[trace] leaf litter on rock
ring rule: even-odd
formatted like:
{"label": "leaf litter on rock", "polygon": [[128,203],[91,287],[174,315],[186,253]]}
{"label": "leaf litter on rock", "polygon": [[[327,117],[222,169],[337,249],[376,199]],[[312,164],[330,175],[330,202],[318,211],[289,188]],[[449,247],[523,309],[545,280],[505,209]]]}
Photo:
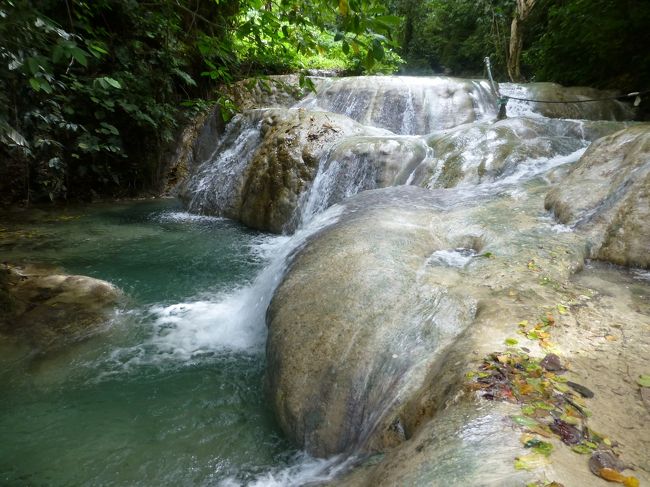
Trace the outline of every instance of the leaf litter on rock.
{"label": "leaf litter on rock", "polygon": [[[557,438],[579,454],[591,454],[590,469],[596,475],[609,481],[621,483],[627,487],[638,487],[638,481],[635,477],[622,475],[621,470],[627,468],[618,459],[618,455],[613,449],[617,444],[587,426],[587,418],[592,415],[586,406],[585,399],[593,397],[594,393],[586,387],[562,377],[566,369],[558,355],[549,352],[542,360],[531,357],[523,351],[517,351],[510,348],[504,352],[493,353],[484,358],[477,371],[467,374],[467,378],[473,381],[466,385],[485,399],[506,401],[520,405],[522,414],[510,416],[511,422],[528,432],[520,438],[525,448],[532,448],[532,453],[515,458],[515,469],[532,470],[548,463],[548,457],[553,449],[552,444],[540,438]],[[547,330],[556,323],[550,312],[531,328],[528,321],[518,322],[519,334],[539,340],[541,346],[548,345],[550,334]],[[640,376],[638,383],[644,393],[650,385],[650,376]],[[555,483],[534,483],[528,485],[562,485]],[[603,464],[598,468],[593,466],[599,461]]]}

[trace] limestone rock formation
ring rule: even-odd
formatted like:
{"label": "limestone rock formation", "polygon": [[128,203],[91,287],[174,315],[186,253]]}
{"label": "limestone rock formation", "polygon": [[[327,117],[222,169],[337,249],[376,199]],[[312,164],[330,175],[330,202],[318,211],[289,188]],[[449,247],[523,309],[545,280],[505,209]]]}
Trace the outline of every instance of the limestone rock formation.
{"label": "limestone rock formation", "polygon": [[43,352],[56,349],[68,343],[84,339],[96,332],[108,319],[122,298],[120,290],[110,283],[86,276],[62,274],[58,270],[33,266],[19,267],[5,265],[0,271],[3,275],[0,292],[4,297],[2,315],[0,319],[0,336],[11,337],[29,343],[35,348]]}
{"label": "limestone rock formation", "polygon": [[551,210],[561,223],[573,226],[576,230],[589,236],[591,257],[623,265],[650,267],[650,168],[650,124],[632,126],[593,143],[578,163],[571,168],[566,178],[549,192],[545,201],[546,209]]}
{"label": "limestone rock formation", "polygon": [[[526,307],[545,302],[549,292],[519,259],[538,259],[551,282],[562,282],[582,263],[584,245],[571,234],[552,235],[550,248],[538,246],[540,236],[533,216],[541,204],[541,194],[518,202],[527,212],[511,214],[511,198],[473,195],[471,204],[464,193],[453,190],[428,191],[411,185],[364,192],[346,201],[339,221],[316,234],[296,256],[273,298],[267,316],[269,330],[267,349],[269,392],[280,424],[290,439],[317,456],[324,456],[351,450],[382,451],[410,437],[427,417],[431,417],[460,379],[462,367],[449,367],[449,357],[455,347],[465,348],[483,325],[497,341],[500,336],[494,321],[505,320],[508,313],[523,313],[522,304],[513,303],[514,297],[527,294]],[[480,257],[483,252],[498,254],[499,258]],[[483,346],[490,341],[482,335]],[[548,253],[562,257],[550,259]]]}
{"label": "limestone rock formation", "polygon": [[342,115],[323,112],[310,112],[298,109],[271,109],[246,112],[233,121],[221,145],[217,149],[213,157],[203,163],[185,185],[180,197],[186,200],[191,211],[221,215],[238,220],[253,228],[279,233],[291,222],[301,194],[308,188],[316,173],[320,161],[326,151],[337,141],[345,137],[357,135],[383,135],[385,131],[365,127]]}

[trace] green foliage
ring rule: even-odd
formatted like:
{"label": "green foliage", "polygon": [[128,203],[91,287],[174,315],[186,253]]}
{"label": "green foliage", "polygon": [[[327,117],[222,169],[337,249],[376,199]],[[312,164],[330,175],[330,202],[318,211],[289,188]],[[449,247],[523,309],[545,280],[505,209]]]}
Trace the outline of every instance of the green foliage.
{"label": "green foliage", "polygon": [[455,75],[476,75],[483,72],[483,58],[490,55],[497,76],[501,73],[505,73],[505,65],[507,45],[507,37],[514,0],[457,0],[453,1],[435,0],[418,1],[414,0],[400,0],[396,8],[406,19],[403,35],[403,56],[407,61],[407,69],[418,72],[449,72]]}
{"label": "green foliage", "polygon": [[117,185],[130,186],[131,191],[141,189],[154,178],[154,165],[138,164],[137,158],[145,159],[148,152],[156,153],[159,146],[173,137],[177,107],[174,101],[179,88],[169,73],[175,74],[185,81],[192,78],[185,71],[189,59],[169,32],[180,31],[179,18],[170,10],[149,16],[134,2],[75,2],[67,20],[52,18],[61,12],[59,3],[40,2],[43,11],[35,10],[29,2],[15,0],[1,10],[0,37],[10,40],[0,52],[0,91],[4,99],[0,101],[0,140],[9,159],[22,162],[26,168],[28,182],[26,198],[32,199],[65,197],[72,187],[77,191],[114,192]]}
{"label": "green foliage", "polygon": [[184,115],[190,116],[212,99],[220,102],[224,119],[230,118],[236,107],[219,93],[219,86],[250,76],[294,71],[307,67],[320,67],[318,60],[334,56],[337,62],[323,65],[360,70],[394,69],[399,59],[391,50],[396,46],[390,35],[400,20],[390,16],[377,0],[330,0],[326,2],[287,0],[162,0],[158,2],[141,2],[134,0],[39,0],[6,0],[0,7],[0,134],[0,158],[6,162],[0,168],[0,176],[26,200],[65,198],[71,191],[78,198],[82,192],[111,194],[140,191],[157,186],[163,152],[172,140]]}
{"label": "green foliage", "polygon": [[[644,47],[650,44],[650,2],[642,0],[538,0],[530,16],[522,26],[524,42],[522,64],[523,74],[529,79],[558,82],[567,85],[586,85],[615,88],[628,91],[649,89],[650,83],[650,59]],[[409,70],[427,73],[443,71],[455,75],[479,75],[484,72],[483,61],[485,56],[491,56],[495,78],[506,79],[506,63],[511,22],[515,11],[515,0],[397,0],[394,9],[406,18],[402,35],[402,54]]]}
{"label": "green foliage", "polygon": [[524,61],[530,74],[536,79],[554,81],[570,85],[589,85],[614,88],[631,91],[647,89],[650,82],[650,59],[645,46],[650,45],[650,3],[640,0],[565,0],[567,1],[548,1],[548,7],[541,10],[524,55]]}

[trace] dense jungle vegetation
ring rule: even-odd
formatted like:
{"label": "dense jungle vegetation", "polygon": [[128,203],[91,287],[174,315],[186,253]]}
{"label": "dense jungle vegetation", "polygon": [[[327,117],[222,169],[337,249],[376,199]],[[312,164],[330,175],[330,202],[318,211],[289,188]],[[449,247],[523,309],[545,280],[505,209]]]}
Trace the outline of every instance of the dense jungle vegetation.
{"label": "dense jungle vegetation", "polygon": [[180,128],[192,115],[219,100],[226,116],[237,108],[219,92],[223,86],[243,78],[324,68],[351,74],[374,73],[439,74],[483,76],[483,57],[491,55],[499,79],[554,81],[570,85],[589,85],[629,91],[650,88],[650,59],[644,46],[650,45],[650,3],[642,0],[396,0],[387,3],[377,0],[153,0],[5,0],[0,7],[0,203],[9,203],[133,195],[159,191],[164,181],[165,158]]}

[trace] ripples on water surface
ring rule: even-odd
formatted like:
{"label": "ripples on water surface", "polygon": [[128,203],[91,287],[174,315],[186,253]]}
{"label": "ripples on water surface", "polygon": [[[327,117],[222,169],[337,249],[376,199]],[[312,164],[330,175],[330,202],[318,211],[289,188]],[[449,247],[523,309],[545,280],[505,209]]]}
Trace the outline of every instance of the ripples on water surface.
{"label": "ripples on water surface", "polygon": [[62,266],[66,272],[84,274],[111,281],[126,291],[131,301],[105,332],[81,344],[72,345],[65,351],[34,358],[28,351],[0,344],[0,438],[0,485],[18,486],[23,485],[290,485],[328,476],[330,463],[302,457],[283,440],[266,405],[263,390],[265,328],[261,311],[276,278],[271,270],[255,276],[288,246],[288,237],[273,237],[248,230],[226,220],[183,213],[174,200],[107,205],[59,212],[25,212],[7,215],[0,243],[4,261],[49,263]]}

